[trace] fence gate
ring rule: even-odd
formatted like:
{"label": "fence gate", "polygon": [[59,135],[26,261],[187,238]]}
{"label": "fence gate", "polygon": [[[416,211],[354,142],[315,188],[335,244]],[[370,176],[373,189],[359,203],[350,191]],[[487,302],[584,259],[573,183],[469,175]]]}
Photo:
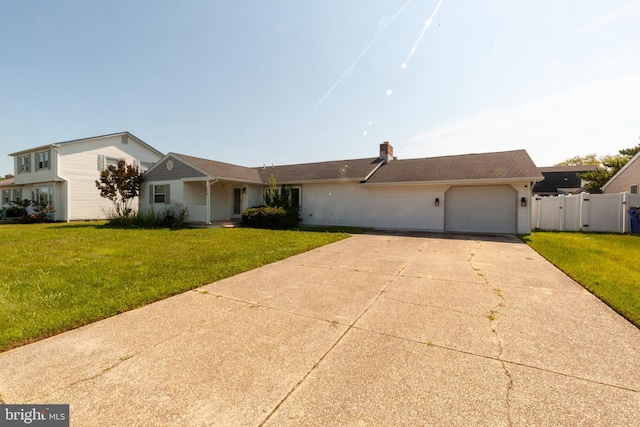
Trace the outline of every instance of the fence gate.
{"label": "fence gate", "polygon": [[570,231],[630,232],[630,217],[626,211],[632,206],[640,206],[640,195],[627,193],[611,194],[596,194],[582,193],[578,195],[566,195],[542,197],[535,197],[532,201],[532,228],[541,230]]}

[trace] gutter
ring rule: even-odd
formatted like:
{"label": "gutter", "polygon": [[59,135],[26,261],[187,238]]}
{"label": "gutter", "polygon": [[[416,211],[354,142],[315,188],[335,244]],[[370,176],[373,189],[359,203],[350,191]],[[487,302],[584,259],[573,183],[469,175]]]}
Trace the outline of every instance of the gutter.
{"label": "gutter", "polygon": [[[56,154],[56,166],[55,164],[56,172],[56,180],[60,180],[64,183],[65,205],[65,211],[64,209],[65,214],[63,220],[68,223],[69,221],[69,210],[68,212],[69,206],[69,189],[68,180],[60,176],[58,172],[59,170],[59,154],[58,150],[54,150]],[[56,148],[60,146],[55,145],[51,145],[52,148]]]}

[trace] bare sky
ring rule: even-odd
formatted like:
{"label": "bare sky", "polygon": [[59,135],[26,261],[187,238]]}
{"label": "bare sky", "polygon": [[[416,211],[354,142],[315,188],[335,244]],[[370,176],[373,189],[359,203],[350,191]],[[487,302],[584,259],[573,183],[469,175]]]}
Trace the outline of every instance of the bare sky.
{"label": "bare sky", "polygon": [[13,173],[8,153],[40,145],[127,130],[164,153],[171,151],[249,166],[310,162],[376,156],[380,142],[391,141],[396,157],[405,158],[526,149],[538,166],[547,166],[578,154],[611,154],[640,143],[640,0],[515,2],[504,0],[461,0],[189,1],[47,1],[0,1],[0,174]]}

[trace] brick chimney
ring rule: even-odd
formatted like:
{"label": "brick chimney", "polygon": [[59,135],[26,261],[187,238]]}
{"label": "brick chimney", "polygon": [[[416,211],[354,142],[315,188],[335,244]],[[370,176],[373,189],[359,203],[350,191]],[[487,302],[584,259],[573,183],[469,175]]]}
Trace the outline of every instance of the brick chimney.
{"label": "brick chimney", "polygon": [[380,144],[380,153],[379,158],[382,159],[384,165],[390,161],[393,160],[393,147],[389,144],[390,143],[385,141],[384,143]]}

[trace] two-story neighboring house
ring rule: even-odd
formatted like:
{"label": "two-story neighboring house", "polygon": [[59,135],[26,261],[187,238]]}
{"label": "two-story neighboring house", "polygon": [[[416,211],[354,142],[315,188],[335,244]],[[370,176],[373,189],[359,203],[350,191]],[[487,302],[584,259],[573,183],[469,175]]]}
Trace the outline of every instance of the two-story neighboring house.
{"label": "two-story neighboring house", "polygon": [[146,171],[164,155],[129,132],[118,133],[81,139],[49,144],[8,154],[14,158],[14,175],[13,182],[6,180],[2,181],[2,207],[8,207],[11,201],[23,199],[43,199],[55,208],[53,220],[58,221],[105,219],[112,208],[112,201],[102,198],[95,184],[101,171],[105,169],[111,164],[117,165],[119,159],[124,159],[127,163],[139,167],[141,171]]}

